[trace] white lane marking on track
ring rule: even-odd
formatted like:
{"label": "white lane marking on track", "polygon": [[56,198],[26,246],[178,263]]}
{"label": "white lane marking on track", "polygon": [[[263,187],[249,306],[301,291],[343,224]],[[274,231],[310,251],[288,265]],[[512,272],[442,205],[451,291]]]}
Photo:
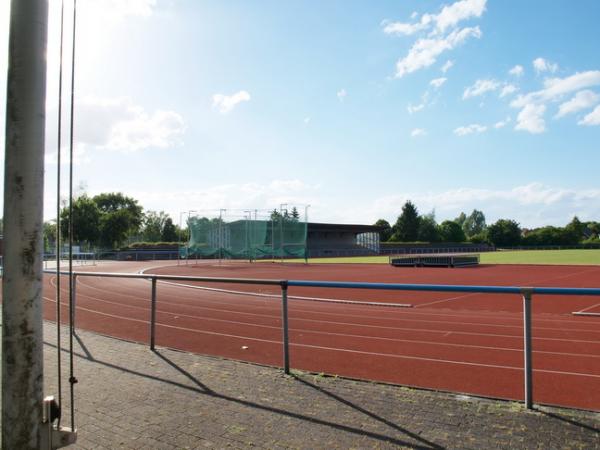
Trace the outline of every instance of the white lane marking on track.
{"label": "white lane marking on track", "polygon": [[[399,303],[372,302],[343,299],[336,299],[316,297],[308,297],[288,295],[288,299],[293,299],[329,303],[353,304],[360,305],[387,307],[398,307],[409,308],[413,306],[411,304]],[[273,298],[280,299],[282,295],[274,294],[260,293],[241,291],[213,288],[203,286],[191,285],[166,281],[159,281],[160,284],[177,286],[208,291],[219,292],[238,295]]]}
{"label": "white lane marking on track", "polygon": [[[498,324],[490,324],[474,322],[453,322],[403,318],[385,318],[399,322],[413,322],[439,324],[447,324],[480,326],[504,328],[516,328],[521,330],[523,326],[517,326]],[[186,305],[179,303],[170,302],[170,305],[191,308],[208,310],[222,312],[226,312],[231,314],[246,315],[264,317],[279,317],[269,314],[263,314],[235,311],[219,308],[210,308],[206,306],[194,305]],[[294,318],[294,320],[302,320],[321,323],[332,324],[349,325],[361,327],[384,329],[397,329],[398,327],[332,321],[318,320],[303,318]],[[564,332],[583,332],[600,333],[600,330],[589,330],[558,328],[540,327],[535,326],[535,330],[546,330]],[[453,331],[455,333],[483,336],[492,336],[514,337],[522,338],[519,336],[484,333],[473,333]],[[597,342],[595,341],[566,339],[556,338],[533,338],[536,339],[541,339],[572,342]],[[338,316],[346,318],[353,317],[364,318],[364,316],[358,315],[340,314],[321,312],[317,314]],[[101,289],[85,284],[87,286],[105,293],[106,291]],[[438,330],[414,329],[410,330],[431,331],[442,332]],[[373,317],[368,318],[379,320],[384,318]],[[147,302],[147,299],[139,298],[140,301]],[[409,329],[402,326],[402,329]],[[314,313],[314,311],[309,312]]]}
{"label": "white lane marking on track", "polygon": [[[437,363],[502,369],[515,370],[523,371],[522,367],[487,364],[450,360],[421,357],[374,352],[369,352],[349,349],[335,348],[306,344],[290,343],[290,346],[295,347],[309,348],[332,351],[394,358],[398,359],[417,360]],[[226,337],[281,345],[282,341],[277,341],[236,335],[232,334],[207,331],[193,329],[171,325],[157,323],[156,325],[161,327],[181,330],[194,333]],[[534,372],[557,374],[596,378],[600,379],[600,375],[574,372],[570,372],[541,369],[533,369]],[[122,320],[138,322],[148,324],[150,321],[123,317],[84,308],[80,309],[93,313],[109,317],[117,318]],[[44,299],[53,302],[50,298],[44,297]]]}
{"label": "white lane marking on track", "polygon": [[477,293],[471,293],[458,296],[443,299],[427,303],[415,305],[414,307],[416,308],[420,308],[425,306],[429,306],[435,304],[446,302],[459,299],[477,295]]}
{"label": "white lane marking on track", "polygon": [[591,306],[578,311],[574,312],[575,314],[578,313],[582,313],[590,310],[600,306],[600,303],[598,303],[596,304]]}

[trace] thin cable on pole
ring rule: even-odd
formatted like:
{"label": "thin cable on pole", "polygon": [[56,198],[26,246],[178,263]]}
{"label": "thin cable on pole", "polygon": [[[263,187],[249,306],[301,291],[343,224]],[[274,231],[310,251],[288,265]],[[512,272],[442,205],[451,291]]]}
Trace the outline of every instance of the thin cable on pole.
{"label": "thin cable on pole", "polygon": [[75,79],[76,29],[76,6],[77,0],[73,0],[73,18],[72,41],[71,85],[70,116],[70,145],[69,152],[70,156],[69,163],[69,260],[69,343],[70,375],[69,380],[70,384],[71,428],[75,431],[74,398],[74,384],[78,382],[74,375],[74,353],[73,349],[74,323],[74,314],[73,269],[73,159],[74,153],[73,149],[74,133],[74,101]]}
{"label": "thin cable on pole", "polygon": [[58,95],[58,113],[57,154],[57,183],[56,206],[57,217],[56,220],[56,239],[55,243],[56,265],[56,317],[57,339],[57,370],[58,374],[57,381],[59,411],[58,424],[59,428],[62,414],[62,386],[61,339],[61,298],[60,253],[61,239],[60,202],[61,180],[61,165],[62,111],[62,80],[63,58],[64,9],[64,0],[61,0],[60,36],[59,78]]}

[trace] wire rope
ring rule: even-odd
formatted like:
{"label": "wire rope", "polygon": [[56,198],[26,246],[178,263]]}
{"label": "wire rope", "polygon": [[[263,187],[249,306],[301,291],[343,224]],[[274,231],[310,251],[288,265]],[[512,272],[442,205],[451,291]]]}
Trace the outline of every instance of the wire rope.
{"label": "wire rope", "polygon": [[74,133],[74,109],[75,87],[75,66],[76,44],[76,8],[77,0],[73,0],[73,18],[72,41],[71,80],[70,120],[69,173],[69,215],[69,271],[69,356],[70,368],[69,372],[71,417],[71,428],[75,431],[74,396],[74,386],[77,382],[74,372],[74,353],[73,349],[74,323],[75,306],[74,301],[73,251],[73,161],[74,151],[73,147]]}
{"label": "wire rope", "polygon": [[[55,243],[56,265],[56,317],[57,339],[57,370],[58,374],[57,381],[58,399],[59,411],[61,411],[62,405],[62,367],[61,350],[62,346],[61,341],[61,297],[60,268],[61,228],[60,214],[61,171],[62,107],[62,86],[63,64],[63,46],[64,24],[64,0],[61,0],[61,6],[60,29],[60,45],[59,68],[58,103],[57,162],[57,170],[56,219],[56,239]],[[59,412],[58,425],[60,428],[61,415]]]}

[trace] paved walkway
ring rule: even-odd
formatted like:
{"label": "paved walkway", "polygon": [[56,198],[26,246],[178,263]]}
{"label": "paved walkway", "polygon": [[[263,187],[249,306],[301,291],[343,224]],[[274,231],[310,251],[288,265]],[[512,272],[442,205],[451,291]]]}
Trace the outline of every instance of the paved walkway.
{"label": "paved walkway", "polygon": [[[454,395],[302,373],[286,376],[278,369],[163,349],[153,352],[146,346],[114,339],[80,330],[75,341],[76,388],[76,420],[79,433],[76,449],[105,449],[266,448],[271,449],[294,448],[407,448],[422,449],[455,448],[486,449],[499,448],[580,449],[600,449],[600,414],[548,408],[534,412],[526,412],[520,404],[477,399]],[[46,394],[56,393],[56,331],[53,324],[45,323],[45,356]],[[68,354],[63,351],[64,380],[68,378]],[[68,407],[68,386],[65,380],[63,396]],[[65,426],[69,424],[68,409],[63,419]]]}

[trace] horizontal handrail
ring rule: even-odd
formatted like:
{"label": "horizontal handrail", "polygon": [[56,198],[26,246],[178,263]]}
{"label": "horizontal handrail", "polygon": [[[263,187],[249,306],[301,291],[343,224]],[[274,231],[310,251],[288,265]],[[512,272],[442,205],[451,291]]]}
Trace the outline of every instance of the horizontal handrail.
{"label": "horizontal handrail", "polygon": [[[197,281],[215,283],[221,283],[288,286],[355,289],[393,290],[404,291],[453,292],[488,293],[503,294],[522,294],[526,293],[544,295],[581,295],[600,296],[600,288],[581,288],[496,286],[425,284],[378,283],[368,282],[325,281],[305,280],[265,279],[241,278],[188,276],[153,274],[98,272],[85,272],[77,271],[72,273],[77,276],[91,276],[125,278],[150,279],[180,281]],[[61,271],[61,275],[68,275],[69,271]],[[55,274],[55,271],[46,270],[47,273]]]}
{"label": "horizontal handrail", "polygon": [[460,292],[494,293],[503,294],[523,294],[527,292],[532,294],[553,295],[600,295],[600,288],[567,288],[545,287],[491,286],[453,285],[416,284],[377,283],[359,282],[317,281],[299,280],[288,280],[288,286],[305,287],[339,288],[358,289],[392,290],[415,291]]}

